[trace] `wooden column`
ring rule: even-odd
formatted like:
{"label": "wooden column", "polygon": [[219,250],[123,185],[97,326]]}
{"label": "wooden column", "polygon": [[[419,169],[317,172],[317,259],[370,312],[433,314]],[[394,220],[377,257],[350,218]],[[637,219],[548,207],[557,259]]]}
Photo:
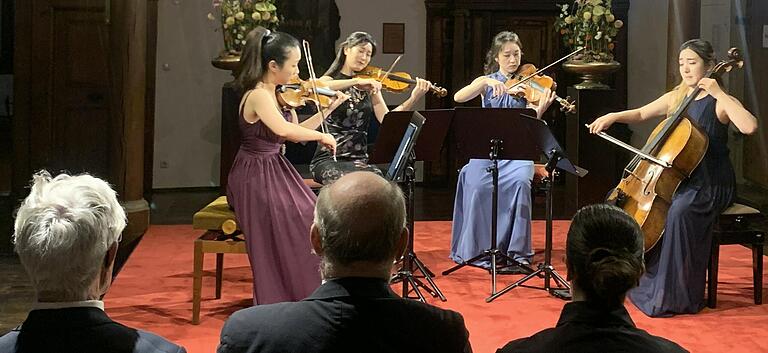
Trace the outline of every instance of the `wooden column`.
{"label": "wooden column", "polygon": [[124,127],[117,132],[122,143],[114,143],[113,158],[119,162],[114,164],[111,173],[128,218],[128,224],[124,232],[121,246],[125,249],[132,249],[133,243],[145,233],[149,224],[149,206],[143,196],[144,170],[144,145],[146,93],[147,2],[140,0],[112,2],[111,24],[114,41],[112,46],[114,98],[113,102],[113,118]]}

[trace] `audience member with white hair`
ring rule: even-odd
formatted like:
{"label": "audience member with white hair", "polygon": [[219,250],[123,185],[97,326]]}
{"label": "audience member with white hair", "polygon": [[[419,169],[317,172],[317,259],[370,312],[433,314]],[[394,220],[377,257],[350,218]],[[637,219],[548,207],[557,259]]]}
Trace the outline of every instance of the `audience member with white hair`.
{"label": "audience member with white hair", "polygon": [[62,173],[54,178],[43,170],[34,176],[30,194],[23,202],[17,212],[13,236],[16,252],[32,283],[36,296],[36,302],[24,323],[0,339],[0,352],[18,353],[37,352],[127,352],[148,353],[185,352],[184,348],[151,333],[127,327],[111,320],[104,311],[104,303],[100,300],[111,285],[113,266],[121,234],[126,225],[125,212],[118,202],[115,191],[104,181],[89,175],[70,176]]}
{"label": "audience member with white hair", "polygon": [[371,172],[355,172],[343,176],[334,183],[323,188],[317,200],[314,221],[309,236],[313,250],[321,257],[322,285],[303,301],[261,305],[235,312],[226,322],[221,334],[218,353],[258,352],[471,352],[466,326],[460,313],[397,297],[388,284],[394,261],[404,254],[408,236],[404,197],[398,186]]}

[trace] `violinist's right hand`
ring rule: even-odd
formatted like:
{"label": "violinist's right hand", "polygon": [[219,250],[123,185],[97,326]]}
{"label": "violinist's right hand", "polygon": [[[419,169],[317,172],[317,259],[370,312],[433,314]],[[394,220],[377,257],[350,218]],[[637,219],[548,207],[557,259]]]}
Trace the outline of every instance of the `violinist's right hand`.
{"label": "violinist's right hand", "polygon": [[354,86],[355,87],[362,90],[369,91],[372,95],[376,95],[382,89],[382,85],[379,81],[372,79],[366,79],[356,78],[357,82]]}
{"label": "violinist's right hand", "polygon": [[528,88],[527,84],[522,83],[517,85],[516,85],[506,91],[507,94],[515,96],[524,96]]}
{"label": "violinist's right hand", "polygon": [[594,121],[590,124],[588,126],[590,133],[594,134],[598,134],[598,133],[607,129],[616,121],[616,117],[613,113],[609,113],[600,117]]}
{"label": "violinist's right hand", "polygon": [[336,95],[332,99],[327,109],[328,112],[332,112],[344,102],[348,100],[350,96],[340,91],[336,91]]}
{"label": "violinist's right hand", "polygon": [[491,88],[492,90],[492,97],[497,97],[502,94],[507,90],[504,83],[495,79],[488,77],[486,77],[486,79],[485,84],[487,88]]}
{"label": "violinist's right hand", "polygon": [[336,140],[331,134],[323,133],[321,139],[317,142],[319,143],[324,147],[330,151],[332,155],[335,155],[336,149]]}

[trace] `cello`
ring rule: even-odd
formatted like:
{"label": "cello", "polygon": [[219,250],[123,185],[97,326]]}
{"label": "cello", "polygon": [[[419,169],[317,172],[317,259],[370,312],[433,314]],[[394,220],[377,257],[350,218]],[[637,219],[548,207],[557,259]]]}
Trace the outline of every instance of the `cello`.
{"label": "cello", "polygon": [[[657,125],[651,134],[642,150],[638,150],[601,131],[599,136],[637,154],[625,168],[623,178],[607,197],[606,202],[620,207],[637,221],[644,235],[646,252],[653,248],[661,238],[665,226],[667,214],[675,192],[684,179],[689,178],[703,158],[708,148],[708,136],[687,117],[687,108],[703,89],[697,86],[690,95],[686,97],[674,113]],[[721,61],[706,73],[705,78],[717,78],[736,67],[741,67],[743,63],[740,51],[732,47],[728,52],[728,60]]]}

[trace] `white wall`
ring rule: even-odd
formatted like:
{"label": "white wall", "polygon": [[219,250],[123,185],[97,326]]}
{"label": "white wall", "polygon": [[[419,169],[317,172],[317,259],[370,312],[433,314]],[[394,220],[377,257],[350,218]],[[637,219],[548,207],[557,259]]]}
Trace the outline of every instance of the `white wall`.
{"label": "white wall", "polygon": [[229,72],[214,68],[210,62],[223,47],[221,32],[215,31],[217,24],[205,18],[211,9],[211,1],[189,0],[159,0],[158,5],[158,21],[155,120],[153,188],[165,188],[215,186],[219,185],[220,135],[220,101],[222,84],[232,79]]}
{"label": "white wall", "polygon": [[[219,186],[220,139],[220,92],[222,84],[232,79],[229,73],[212,67],[209,61],[216,56],[223,46],[221,33],[215,30],[218,23],[207,21],[206,16],[211,10],[211,2],[196,0],[159,0],[158,5],[158,21],[154,158],[153,188],[166,188]],[[394,0],[375,4],[377,11],[371,11],[374,2],[355,0],[336,0],[341,17],[341,41],[352,31],[365,31],[371,33],[381,46],[382,22],[405,23],[405,52],[396,69],[419,77],[425,73],[425,32],[426,12],[423,0]],[[371,64],[388,67],[397,55],[382,54],[380,49]],[[407,94],[385,94],[386,103],[396,105],[408,98]],[[424,108],[423,99],[415,109]]]}
{"label": "white wall", "polygon": [[[210,61],[223,46],[220,32],[214,30],[217,24],[207,21],[206,16],[210,9],[210,1],[184,0],[160,0],[158,12],[157,74],[155,122],[154,188],[194,187],[219,185],[220,108],[220,86],[231,79],[229,73],[212,67]],[[643,105],[664,93],[665,86],[667,11],[668,0],[645,0],[631,2],[629,15],[628,52],[630,70],[628,74],[628,104],[631,108]],[[352,31],[367,31],[381,44],[383,22],[405,23],[405,53],[395,69],[417,76],[424,75],[426,58],[426,11],[423,0],[391,0],[371,11],[372,2],[357,0],[337,0],[341,21],[341,41]],[[655,123],[633,125],[633,144],[642,145]],[[398,55],[384,54],[379,51],[371,64],[387,68]],[[387,104],[396,105],[405,100],[408,93],[398,94],[384,93]],[[423,109],[423,99],[415,109]]]}
{"label": "white wall", "polygon": [[[341,19],[340,28],[340,37],[337,44],[344,40],[349,34],[355,31],[364,31],[372,35],[379,45],[376,56],[372,59],[371,64],[379,67],[388,68],[399,54],[385,54],[381,53],[382,45],[382,23],[405,23],[405,47],[403,56],[393,71],[405,71],[416,77],[422,77],[426,71],[426,9],[423,0],[389,0],[385,2],[378,2],[355,0],[336,0]],[[399,94],[384,92],[384,98],[388,105],[398,105],[409,97],[410,91]],[[425,108],[423,98],[414,108],[417,110]],[[371,11],[374,6],[376,11]]]}

